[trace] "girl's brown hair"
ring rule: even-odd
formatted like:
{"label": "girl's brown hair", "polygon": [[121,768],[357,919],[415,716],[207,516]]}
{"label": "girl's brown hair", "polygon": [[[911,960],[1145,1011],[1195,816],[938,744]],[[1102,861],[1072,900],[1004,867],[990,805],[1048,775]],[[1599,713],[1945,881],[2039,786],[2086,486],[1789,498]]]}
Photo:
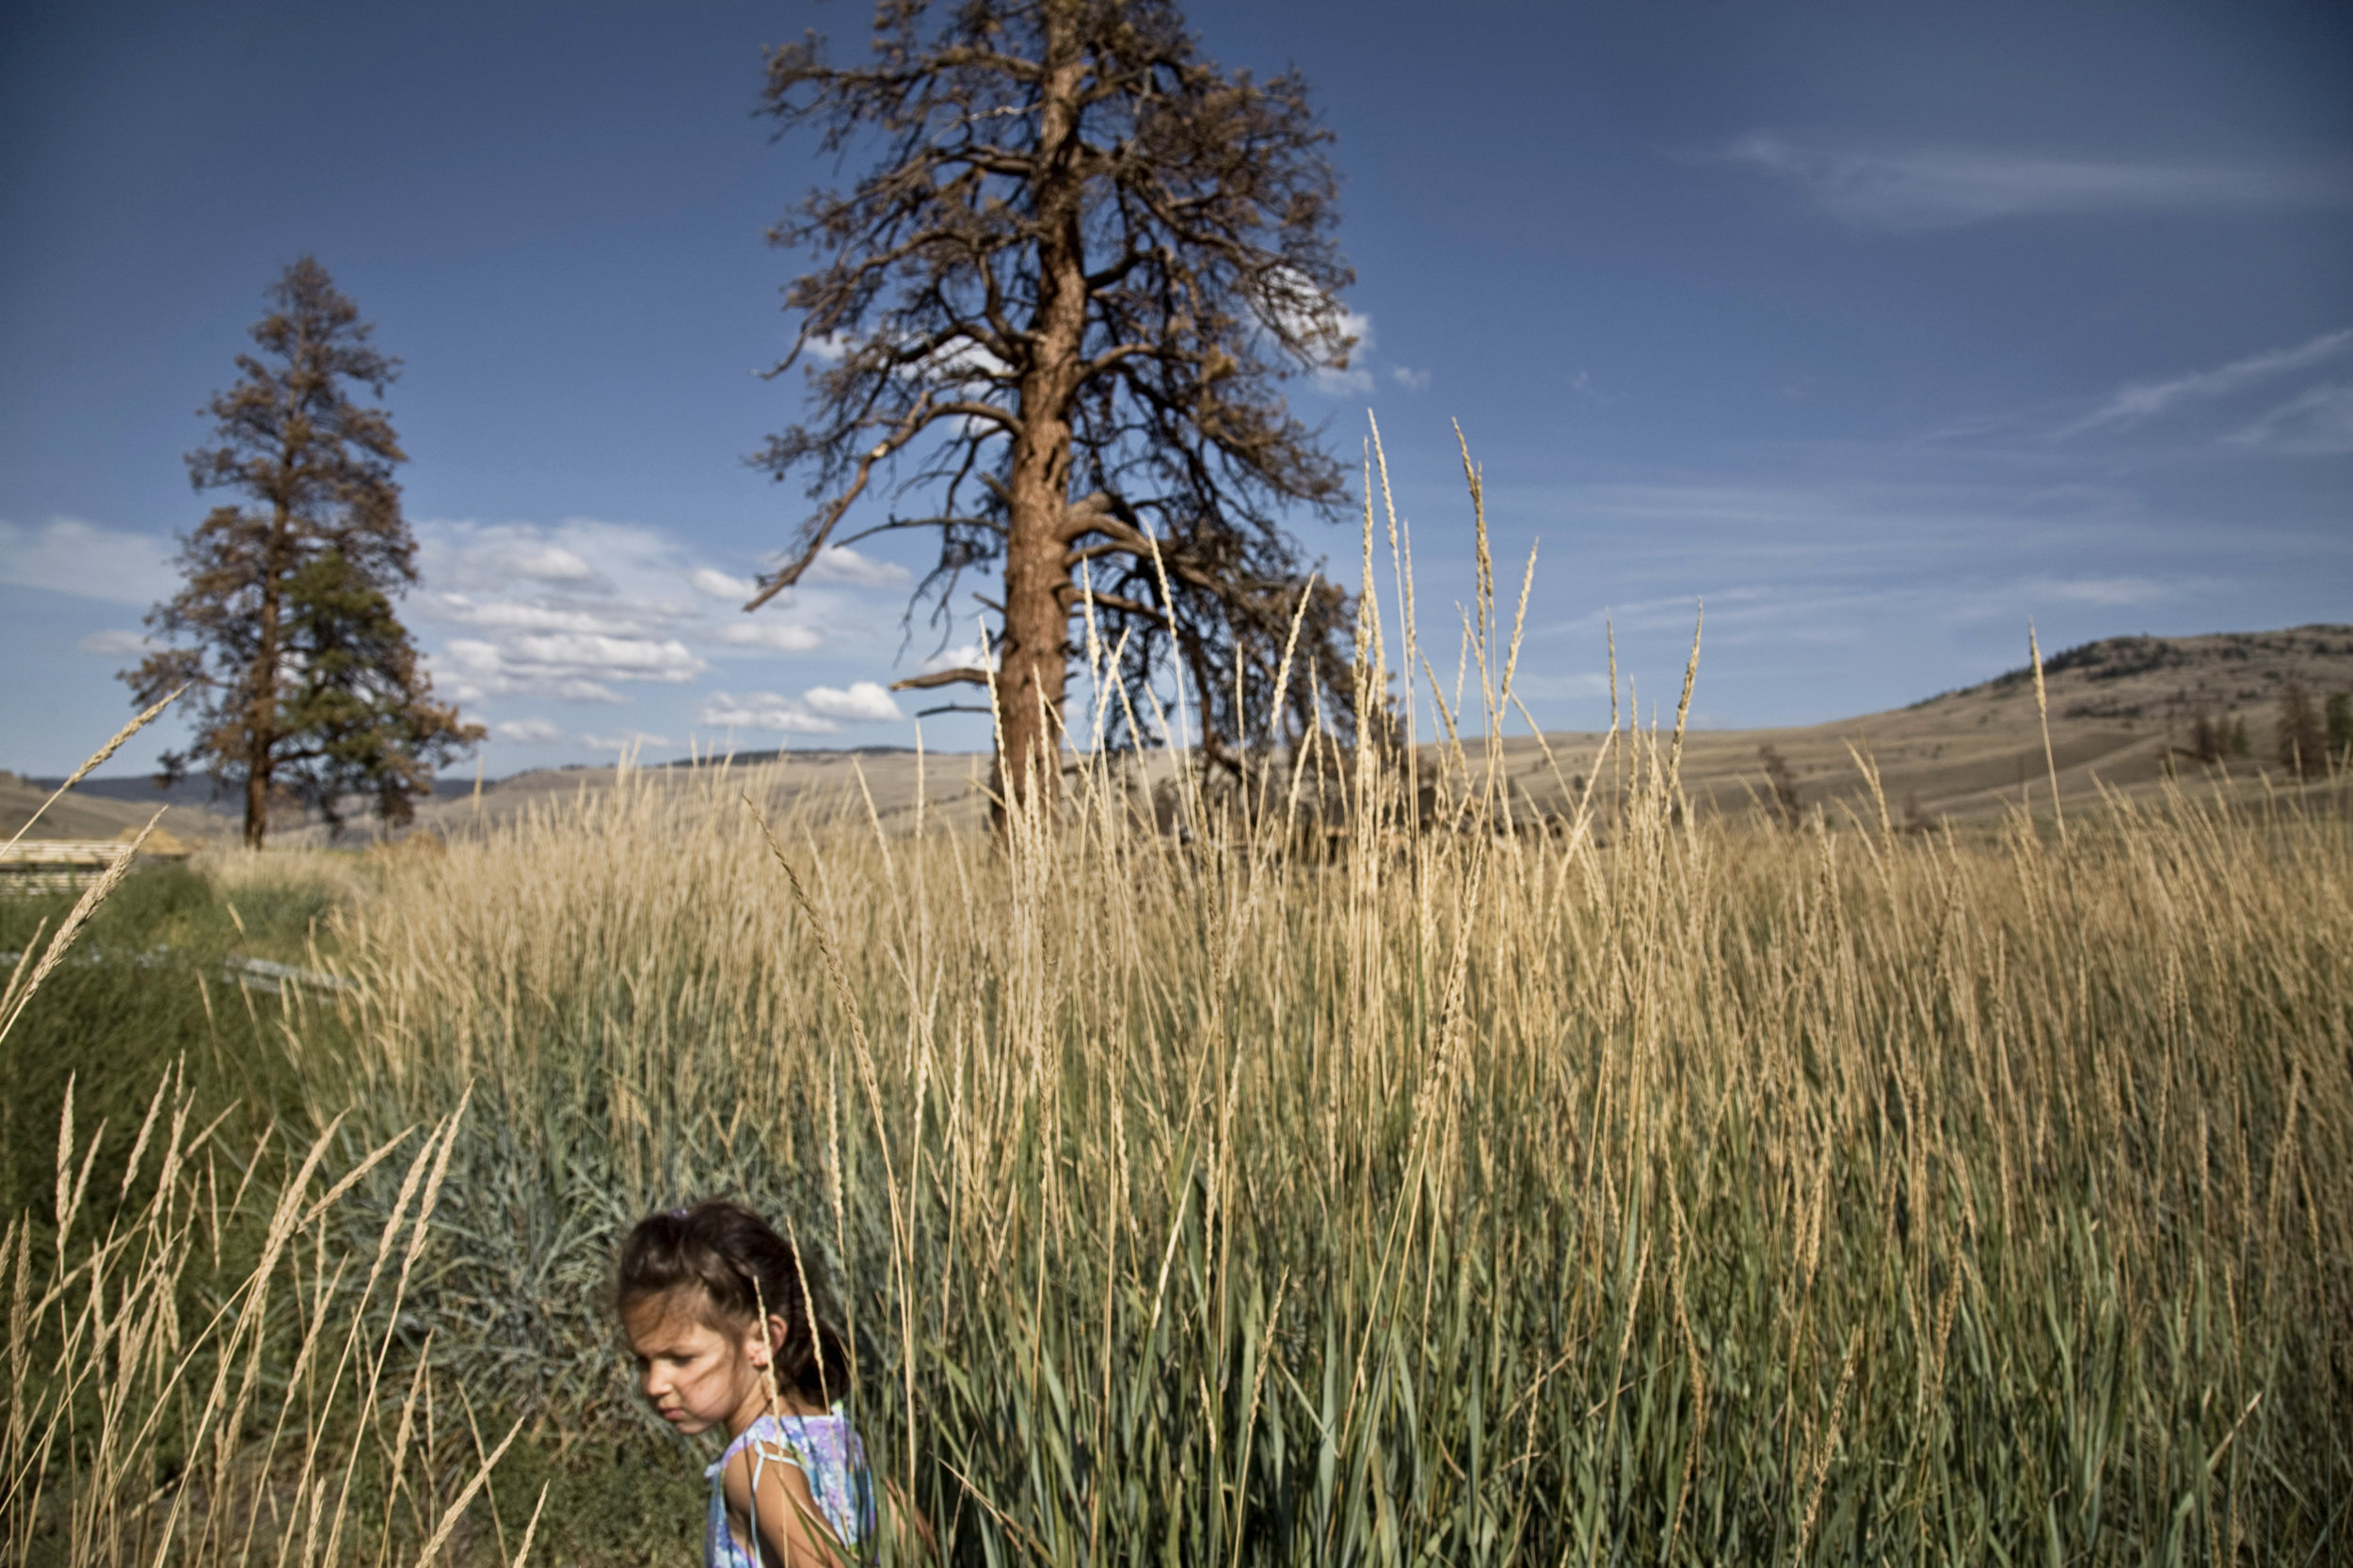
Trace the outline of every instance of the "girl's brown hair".
{"label": "girl's brown hair", "polygon": [[778,1388],[824,1405],[849,1391],[850,1368],[842,1337],[816,1314],[817,1293],[808,1286],[794,1247],[754,1211],[731,1202],[712,1200],[648,1216],[632,1228],[621,1248],[617,1270],[617,1304],[623,1312],[639,1303],[682,1291],[694,1293],[705,1320],[714,1327],[741,1331],[770,1316],[783,1320],[787,1332],[772,1361]]}

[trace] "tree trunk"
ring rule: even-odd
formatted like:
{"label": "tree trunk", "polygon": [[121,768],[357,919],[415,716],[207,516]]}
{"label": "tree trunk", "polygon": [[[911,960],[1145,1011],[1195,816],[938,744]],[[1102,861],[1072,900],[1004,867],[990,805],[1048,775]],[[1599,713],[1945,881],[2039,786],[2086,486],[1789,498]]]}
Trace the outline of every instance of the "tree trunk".
{"label": "tree trunk", "polygon": [[1009,472],[1004,618],[999,681],[998,787],[1004,803],[1051,802],[1058,790],[1060,736],[1066,683],[1070,569],[1064,562],[1071,455],[1070,405],[1079,382],[1086,312],[1080,178],[1071,165],[1077,151],[1078,94],[1084,75],[1074,19],[1064,6],[1048,8],[1047,63],[1041,96],[1041,156],[1045,163],[1035,207],[1039,224],[1039,298],[1032,328],[1032,352],[1019,383],[1021,430],[1014,441]]}
{"label": "tree trunk", "polygon": [[264,842],[275,743],[276,698],[280,658],[281,595],[285,552],[292,520],[289,507],[282,501],[274,506],[269,538],[264,552],[261,585],[260,633],[249,685],[244,841],[249,849],[262,850]]}

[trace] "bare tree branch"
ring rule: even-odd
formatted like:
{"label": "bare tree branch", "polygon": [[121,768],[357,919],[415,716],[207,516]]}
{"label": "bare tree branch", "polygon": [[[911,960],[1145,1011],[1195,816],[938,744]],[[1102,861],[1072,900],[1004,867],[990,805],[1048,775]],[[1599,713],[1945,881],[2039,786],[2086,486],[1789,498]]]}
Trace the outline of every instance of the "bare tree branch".
{"label": "bare tree branch", "polygon": [[[1069,618],[1086,599],[1120,654],[1115,678],[1138,689],[1174,668],[1192,680],[1216,751],[1298,737],[1323,721],[1353,730],[1349,596],[1319,580],[1284,524],[1298,512],[1331,515],[1342,492],[1342,472],[1280,396],[1283,382],[1321,365],[1345,365],[1351,344],[1339,298],[1353,278],[1334,244],[1336,181],[1302,80],[1225,72],[1205,59],[1168,0],[879,0],[867,65],[830,66],[815,35],[770,54],[764,106],[779,133],[812,128],[827,151],[872,150],[873,162],[845,187],[815,190],[770,236],[812,260],[785,294],[799,330],[777,372],[803,363],[810,391],[808,420],[773,439],[754,463],[804,484],[815,508],[748,610],[801,577],[885,467],[896,490],[925,489],[924,504],[845,536],[920,526],[936,530],[940,555],[914,594],[942,617],[968,571],[1002,576],[998,628],[1001,778],[1016,793],[1025,759],[1052,744],[1073,651]],[[1276,680],[1293,612],[1303,602],[1297,679]],[[1081,566],[1110,568],[1089,595],[1072,576]],[[1116,714],[1112,743],[1140,742]]]}
{"label": "bare tree branch", "polygon": [[984,669],[973,667],[958,667],[927,673],[892,682],[891,690],[927,690],[956,684],[988,685],[991,674]]}

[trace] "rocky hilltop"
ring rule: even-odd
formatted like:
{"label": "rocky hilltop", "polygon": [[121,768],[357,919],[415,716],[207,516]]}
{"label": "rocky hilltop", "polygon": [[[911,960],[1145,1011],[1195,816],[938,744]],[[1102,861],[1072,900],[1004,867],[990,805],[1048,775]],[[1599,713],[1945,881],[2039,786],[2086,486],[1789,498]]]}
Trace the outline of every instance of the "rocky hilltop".
{"label": "rocky hilltop", "polygon": [[[2119,719],[2185,723],[2201,711],[2217,716],[2274,706],[2293,684],[2316,696],[2353,689],[2353,625],[2315,624],[2278,632],[2221,633],[2178,638],[2134,635],[2104,639],[2057,652],[2044,662],[2045,685],[2055,716],[2072,719]],[[1915,703],[1913,712],[1977,697],[2032,695],[2032,667],[2021,666],[1985,683]]]}

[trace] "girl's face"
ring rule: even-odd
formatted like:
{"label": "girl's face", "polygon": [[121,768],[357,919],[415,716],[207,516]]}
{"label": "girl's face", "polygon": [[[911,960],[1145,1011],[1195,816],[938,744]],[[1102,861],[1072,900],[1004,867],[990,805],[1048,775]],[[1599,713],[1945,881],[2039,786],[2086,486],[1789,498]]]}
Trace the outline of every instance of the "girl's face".
{"label": "girl's face", "polygon": [[640,1392],[659,1415],[680,1432],[691,1435],[723,1427],[730,1437],[741,1434],[767,1407],[764,1369],[769,1356],[768,1340],[756,1324],[737,1332],[712,1326],[692,1302],[675,1293],[630,1302],[621,1312],[623,1330],[636,1366]]}

